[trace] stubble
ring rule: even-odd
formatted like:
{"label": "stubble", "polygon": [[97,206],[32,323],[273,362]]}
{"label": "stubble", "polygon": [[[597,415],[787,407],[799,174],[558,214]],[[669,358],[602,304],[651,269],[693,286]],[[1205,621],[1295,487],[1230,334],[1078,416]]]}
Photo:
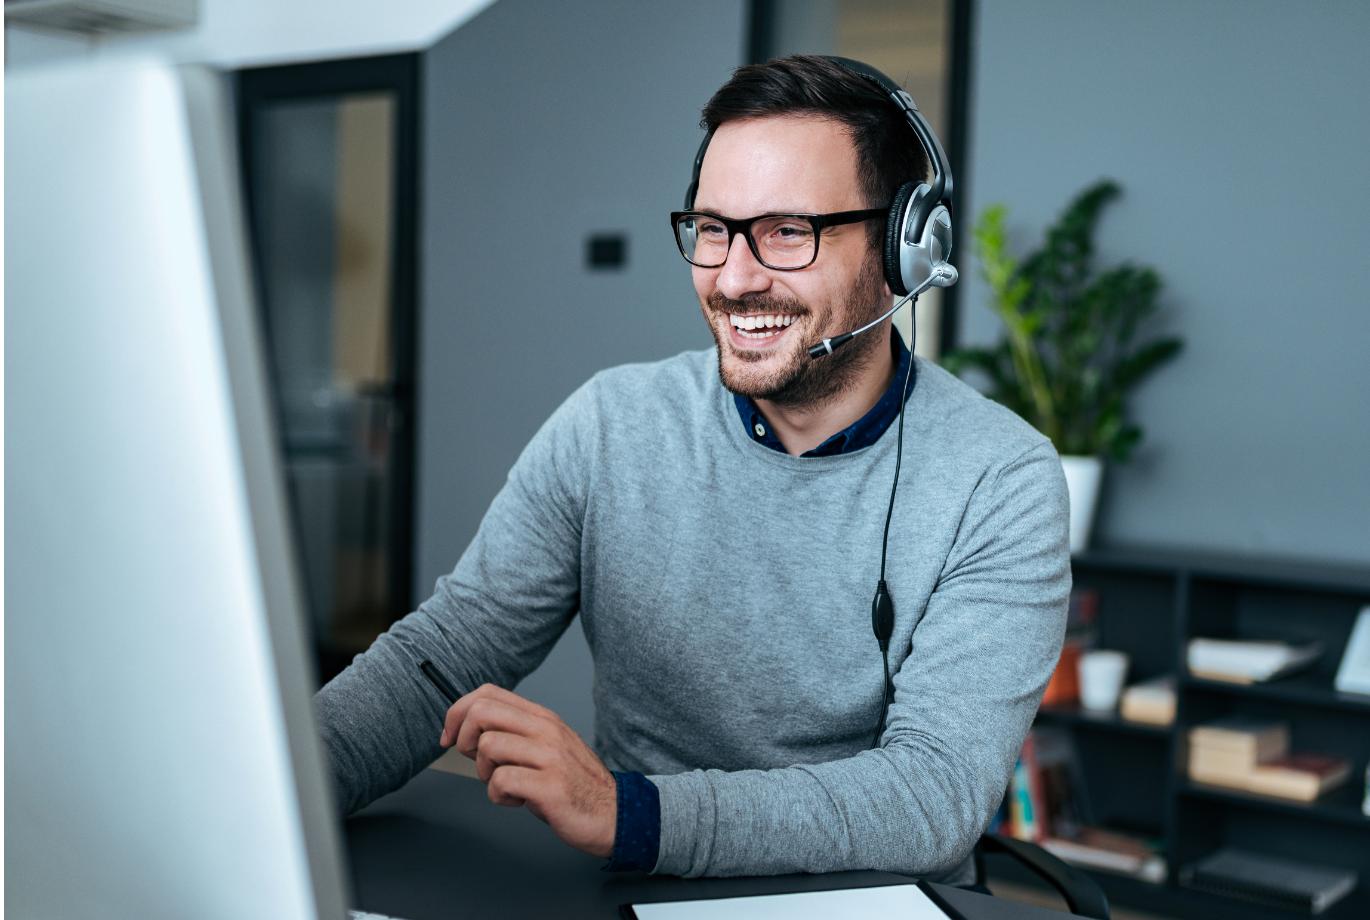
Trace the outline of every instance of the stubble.
{"label": "stubble", "polygon": [[[735,352],[711,323],[719,355],[719,376],[726,389],[741,396],[765,400],[789,408],[820,409],[854,383],[880,355],[880,336],[864,334],[853,339],[840,350],[815,360],[806,353],[811,342],[788,343],[789,353],[785,365],[762,380],[749,379],[731,372],[724,355],[726,350],[735,359],[745,363],[763,360],[767,357],[758,352]],[[879,260],[871,257],[849,291],[841,315],[850,318],[852,329],[876,319],[888,306],[882,304],[882,274]],[[800,300],[762,295],[741,301],[732,300],[714,291],[707,303],[713,316],[725,316],[734,312],[752,313],[805,314],[810,312]]]}

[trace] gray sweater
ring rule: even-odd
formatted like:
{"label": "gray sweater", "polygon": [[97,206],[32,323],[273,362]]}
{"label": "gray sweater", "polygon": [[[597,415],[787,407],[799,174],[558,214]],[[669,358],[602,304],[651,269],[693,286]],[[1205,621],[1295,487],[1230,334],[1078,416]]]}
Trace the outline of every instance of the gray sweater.
{"label": "gray sweater", "polygon": [[435,759],[444,702],[422,678],[416,663],[431,657],[464,692],[487,681],[510,688],[539,664],[578,611],[594,659],[595,749],[611,769],[645,772],[660,790],[661,834],[657,872],[693,876],[880,869],[957,883],[970,880],[969,852],[994,812],[1061,646],[1070,580],[1066,491],[1059,461],[1049,442],[1017,417],[927,361],[918,361],[916,387],[907,404],[904,460],[889,541],[888,582],[898,612],[890,652],[895,691],[881,745],[869,749],[882,698],[882,663],[869,620],[898,431],[893,424],[875,445],[840,456],[797,459],[749,440],[710,350],[601,372],[570,397],[531,440],[453,572],[438,580],[434,594],[318,693],[317,705],[342,804],[350,812],[403,784]]}

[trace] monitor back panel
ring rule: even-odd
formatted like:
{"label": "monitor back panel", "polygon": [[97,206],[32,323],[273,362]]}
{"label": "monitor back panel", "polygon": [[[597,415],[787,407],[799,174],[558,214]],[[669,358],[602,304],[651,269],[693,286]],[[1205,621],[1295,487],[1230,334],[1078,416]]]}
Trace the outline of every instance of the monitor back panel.
{"label": "monitor back panel", "polygon": [[6,78],[6,717],[5,907],[20,917],[342,917],[345,908],[337,837],[312,720],[297,586],[255,327],[227,116],[216,76],[145,61],[18,72]]}

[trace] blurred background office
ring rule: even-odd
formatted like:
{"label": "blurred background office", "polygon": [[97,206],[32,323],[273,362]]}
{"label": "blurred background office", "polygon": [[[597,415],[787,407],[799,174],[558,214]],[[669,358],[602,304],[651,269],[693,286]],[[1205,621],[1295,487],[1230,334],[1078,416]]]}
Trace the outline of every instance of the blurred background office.
{"label": "blurred background office", "polygon": [[[6,69],[145,51],[220,66],[236,92],[240,151],[252,246],[321,681],[423,598],[461,554],[519,451],[555,407],[596,370],[711,344],[665,219],[684,194],[702,104],[738,64],[795,52],[836,53],[867,60],[906,85],[941,137],[955,168],[960,286],[918,305],[919,352],[935,360],[953,348],[994,343],[1003,333],[971,247],[971,229],[987,204],[1005,204],[1009,246],[1029,250],[1076,192],[1106,176],[1124,190],[1097,227],[1098,262],[1150,264],[1164,281],[1152,333],[1183,337],[1185,351],[1136,390],[1129,409],[1147,435],[1129,463],[1108,465],[1092,535],[1098,580],[1153,566],[1141,592],[1192,584],[1186,552],[1224,560],[1228,568],[1274,560],[1297,567],[1293,581],[1334,610],[1327,645],[1344,645],[1370,562],[1370,309],[1370,193],[1362,153],[1370,144],[1369,5],[1354,0],[1097,3],[1086,0],[699,0],[691,5],[609,0],[411,0],[378,6],[356,0],[208,0],[124,5],[83,0],[6,0]],[[590,657],[577,625],[521,689],[591,736]],[[1182,899],[1176,851],[1163,885],[1110,890],[1159,913],[1240,916],[1241,908]],[[1297,830],[1370,853],[1370,822],[1356,804]],[[1370,732],[1370,704],[1313,699],[1326,734]],[[1173,731],[1148,741],[1157,784],[1178,755]],[[1224,811],[1216,820],[1238,838],[1268,832]],[[1363,777],[1370,751],[1362,739],[1344,751]],[[1176,848],[1181,820],[1171,816],[1154,829]],[[1189,805],[1169,791],[1155,799],[1172,816]],[[1241,598],[1216,632],[1239,633]],[[1202,700],[1191,711],[1225,713],[1240,705]],[[1245,597],[1244,575],[1227,575],[1231,595]],[[1125,555],[1135,546],[1160,554],[1145,564]],[[1186,636],[1166,626],[1166,655]],[[1333,670],[1342,647],[1325,650]]]}

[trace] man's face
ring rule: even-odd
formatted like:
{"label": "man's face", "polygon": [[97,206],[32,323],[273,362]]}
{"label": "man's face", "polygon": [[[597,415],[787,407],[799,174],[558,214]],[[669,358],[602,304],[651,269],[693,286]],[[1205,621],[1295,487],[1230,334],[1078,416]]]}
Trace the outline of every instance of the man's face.
{"label": "man's face", "polygon": [[[694,287],[718,347],[721,382],[734,393],[791,406],[813,406],[831,399],[877,357],[882,338],[874,334],[858,336],[842,350],[819,359],[808,358],[807,347],[871,321],[888,307],[890,292],[884,282],[878,256],[868,239],[869,224],[860,223],[823,229],[815,263],[799,271],[777,271],[759,263],[741,234],[734,238],[723,267],[692,269]],[[714,133],[702,165],[695,208],[730,218],[745,218],[768,213],[829,213],[867,208],[858,180],[856,152],[845,128],[838,121],[814,116],[773,116],[727,122]],[[757,325],[768,318],[774,325]]]}

